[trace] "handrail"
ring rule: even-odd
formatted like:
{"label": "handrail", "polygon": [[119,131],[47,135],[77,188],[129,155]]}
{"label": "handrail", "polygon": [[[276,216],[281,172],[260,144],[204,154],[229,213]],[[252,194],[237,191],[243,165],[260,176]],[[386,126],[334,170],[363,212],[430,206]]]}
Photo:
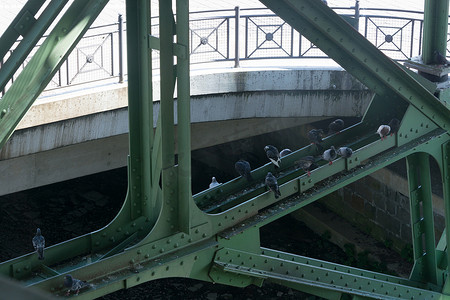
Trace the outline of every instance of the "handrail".
{"label": "handrail", "polygon": [[[191,65],[215,62],[234,62],[234,67],[239,67],[239,61],[249,60],[278,59],[328,58],[321,51],[267,8],[237,8],[191,12],[190,28],[191,38],[190,44]],[[65,62],[55,77],[47,87],[46,91],[103,80],[113,80],[113,82],[123,82],[126,70],[126,60],[121,57],[127,54],[121,41],[122,31],[126,31],[126,22],[119,18],[117,22],[92,27],[83,38]],[[410,10],[349,7],[330,7],[343,16],[354,18],[360,33],[373,43],[388,56],[397,61],[404,61],[421,54],[421,45],[423,21],[423,12]],[[153,51],[153,68],[159,69],[159,51]],[[153,35],[158,36],[159,25],[152,21]],[[6,88],[8,88],[29,59],[27,59],[20,69],[11,79]],[[9,55],[14,51],[14,47],[8,51]],[[0,62],[8,58],[7,54]]]}

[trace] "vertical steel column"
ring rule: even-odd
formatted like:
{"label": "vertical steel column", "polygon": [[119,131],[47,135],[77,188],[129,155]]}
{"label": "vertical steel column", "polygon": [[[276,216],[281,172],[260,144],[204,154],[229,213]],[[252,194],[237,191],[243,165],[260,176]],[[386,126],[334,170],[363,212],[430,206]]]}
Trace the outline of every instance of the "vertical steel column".
{"label": "vertical steel column", "polygon": [[411,223],[414,257],[415,263],[410,277],[412,280],[421,281],[437,284],[442,284],[441,279],[438,275],[435,246],[434,221],[432,205],[431,181],[430,174],[429,155],[425,153],[416,153],[407,157],[408,182],[409,186]]}
{"label": "vertical steel column", "polygon": [[191,187],[191,158],[190,105],[190,97],[189,50],[189,0],[176,0],[176,22],[177,44],[180,48],[180,53],[177,57],[177,102],[178,124],[177,128],[178,132],[178,211],[179,230],[189,233],[191,226],[191,209],[190,204],[193,203]]}
{"label": "vertical steel column", "polygon": [[442,292],[446,294],[450,294],[450,278],[448,277],[450,270],[449,264],[450,260],[450,252],[448,246],[450,243],[450,141],[442,145],[442,169],[443,191],[443,195],[445,207],[445,218],[446,250],[447,269],[446,270],[446,281],[443,288]]}
{"label": "vertical steel column", "polygon": [[[166,206],[174,215],[178,215],[177,209],[178,191],[177,173],[174,169],[175,161],[175,154],[174,147],[175,143],[174,130],[174,71],[174,53],[173,44],[175,27],[172,9],[172,0],[159,1],[160,35],[160,66],[161,92],[160,113],[159,115],[161,127],[162,159],[162,192],[163,206]],[[176,227],[176,220],[165,220]]]}
{"label": "vertical steel column", "polygon": [[423,34],[422,59],[425,64],[430,64],[435,63],[433,55],[434,51],[437,50],[445,56],[447,47],[448,18],[449,8],[449,0],[425,0]]}
{"label": "vertical steel column", "polygon": [[[151,61],[151,51],[148,47],[148,38],[150,31],[150,7],[149,0],[142,0],[136,1],[127,1],[127,19],[128,71],[129,131],[130,154],[129,161],[129,197],[131,197],[131,218],[133,219],[143,214],[152,219],[156,219],[157,213],[143,207],[143,206],[152,207],[144,201],[150,199],[151,191],[152,187],[159,184],[159,176],[153,179],[150,173],[152,163],[151,160],[151,150],[153,143],[153,107],[151,78],[152,74]],[[157,199],[151,199],[153,202]]]}

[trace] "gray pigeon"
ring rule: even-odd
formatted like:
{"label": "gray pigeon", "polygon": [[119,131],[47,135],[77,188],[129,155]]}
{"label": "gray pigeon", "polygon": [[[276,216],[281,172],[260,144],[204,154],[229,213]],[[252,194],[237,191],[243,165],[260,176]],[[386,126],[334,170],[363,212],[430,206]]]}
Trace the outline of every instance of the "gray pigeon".
{"label": "gray pigeon", "polygon": [[398,131],[398,130],[400,126],[400,121],[398,119],[394,118],[388,123],[388,125],[390,128],[390,134],[391,136]]}
{"label": "gray pigeon", "polygon": [[76,292],[76,295],[78,295],[81,288],[82,289],[91,285],[84,281],[77,279],[73,278],[70,274],[64,276],[64,286],[69,289],[68,290],[66,294],[66,296],[69,296],[71,292]]}
{"label": "gray pigeon", "polygon": [[212,177],[212,181],[209,186],[209,188],[212,188],[216,186],[220,185],[220,183],[218,183],[215,177]]}
{"label": "gray pigeon", "polygon": [[292,152],[291,150],[286,148],[287,149],[283,149],[280,153],[280,157],[283,157],[287,155],[292,153]]}
{"label": "gray pigeon", "polygon": [[439,65],[448,65],[449,63],[449,62],[443,54],[442,54],[437,50],[435,50],[433,54],[434,56],[434,61]]}
{"label": "gray pigeon", "polygon": [[344,129],[344,121],[341,119],[337,119],[330,123],[328,127],[329,129],[328,133],[331,134],[336,133],[340,133],[341,130]]}
{"label": "gray pigeon", "polygon": [[265,179],[265,183],[271,191],[273,191],[274,194],[276,199],[280,197],[281,195],[277,182],[276,177],[271,174],[273,173],[269,172],[268,173]]}
{"label": "gray pigeon", "polygon": [[40,228],[37,228],[36,235],[33,237],[32,242],[33,246],[36,251],[38,255],[38,259],[40,260],[44,260],[44,254],[45,242],[45,238],[42,236]]}
{"label": "gray pigeon", "polygon": [[301,168],[306,172],[308,177],[311,175],[310,171],[318,167],[316,163],[315,162],[315,158],[312,156],[307,156],[295,162],[295,164],[296,166]]}
{"label": "gray pigeon", "polygon": [[241,176],[246,178],[249,182],[253,180],[252,176],[251,175],[251,170],[249,162],[246,161],[242,159],[235,163],[235,168],[236,170]]}
{"label": "gray pigeon", "polygon": [[322,142],[323,141],[321,135],[324,133],[322,129],[313,129],[308,132],[308,137],[311,143],[313,144],[317,144]]}
{"label": "gray pigeon", "polygon": [[348,147],[340,147],[339,149],[338,147],[337,154],[344,158],[348,158],[352,156],[353,152],[354,151],[350,148]]}
{"label": "gray pigeon", "polygon": [[331,165],[333,160],[335,160],[337,157],[337,153],[334,147],[335,146],[331,146],[330,149],[324,151],[324,153],[322,155],[323,159],[329,162],[329,165]]}
{"label": "gray pigeon", "polygon": [[267,156],[273,164],[278,168],[281,161],[280,158],[280,154],[277,148],[271,145],[268,145],[264,147],[264,151],[265,150]]}
{"label": "gray pigeon", "polygon": [[380,125],[376,133],[378,133],[380,136],[382,141],[386,136],[388,136],[391,130],[389,125]]}

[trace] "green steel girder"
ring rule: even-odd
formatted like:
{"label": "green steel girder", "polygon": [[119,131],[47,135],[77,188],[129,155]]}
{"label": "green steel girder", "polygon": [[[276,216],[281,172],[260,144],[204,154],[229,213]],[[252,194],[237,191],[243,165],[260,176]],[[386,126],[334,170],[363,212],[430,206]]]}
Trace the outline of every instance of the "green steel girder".
{"label": "green steel girder", "polygon": [[448,270],[448,265],[450,262],[450,252],[448,246],[450,243],[450,200],[449,202],[450,196],[450,142],[447,142],[441,145],[442,157],[437,161],[443,163],[440,167],[442,171],[443,185],[443,195],[445,206],[445,222],[446,228],[445,232],[446,238],[446,242],[442,244],[444,244],[446,252],[447,271],[444,285],[443,289],[443,293],[450,294],[450,280]]}
{"label": "green steel girder", "polygon": [[216,254],[214,262],[216,266],[210,273],[215,282],[227,284],[227,273],[238,274],[247,278],[251,277],[269,280],[281,284],[285,284],[302,291],[310,292],[312,288],[318,288],[329,291],[327,298],[336,300],[342,294],[358,295],[364,297],[380,299],[442,299],[446,297],[438,292],[429,290],[427,286],[415,283],[409,280],[387,275],[332,263],[306,257],[281,252],[263,248],[258,252],[247,252],[229,248],[222,248]]}
{"label": "green steel girder", "polygon": [[53,77],[61,65],[109,0],[93,1],[95,0],[80,0],[74,2],[68,9],[18,77],[0,101],[0,137],[0,148],[4,145],[26,112]]}
{"label": "green steel girder", "polygon": [[20,11],[14,19],[11,24],[5,31],[0,38],[0,58],[4,58],[7,53],[13,45],[17,40],[21,34],[16,30],[16,26],[25,15],[32,16],[34,19],[34,16],[44,4],[46,0],[29,0]]}
{"label": "green steel girder", "polygon": [[[366,138],[365,142],[356,141],[365,145],[356,151],[353,159],[358,158],[357,163],[353,167],[349,160],[338,160],[331,166],[324,166],[314,171],[310,179],[302,172],[296,174],[296,178],[286,181],[280,181],[284,198],[299,195],[290,200],[283,201],[266,210],[263,209],[277,202],[270,192],[263,191],[261,195],[254,197],[224,213],[208,216],[209,221],[199,226],[191,228],[192,234],[178,233],[150,242],[142,243],[110,257],[100,247],[105,246],[105,242],[114,243],[109,241],[112,236],[118,234],[118,224],[116,220],[106,228],[91,236],[101,242],[97,249],[90,248],[91,240],[90,236],[82,237],[48,248],[46,264],[60,274],[46,279],[41,279],[37,282],[29,282],[48,291],[57,291],[63,276],[69,272],[86,280],[95,282],[101,278],[106,280],[120,269],[132,268],[132,265],[145,263],[151,259],[160,260],[174,253],[204,242],[218,234],[227,239],[235,239],[235,234],[254,227],[259,228],[325,195],[378,169],[412,153],[431,148],[435,148],[449,140],[449,136],[440,129],[436,129],[419,139],[414,139],[409,143],[398,148],[395,147],[396,137],[390,138],[382,142],[374,135]],[[38,262],[35,255],[31,254],[2,264],[2,269],[15,274],[19,270],[24,280],[28,280],[25,272],[36,271],[32,265]],[[66,258],[68,253],[81,248],[91,253],[91,257],[96,258],[98,252],[108,258],[90,264],[74,259],[70,262],[71,267],[53,267]],[[348,170],[350,165],[350,172],[327,185],[323,186],[318,183],[334,174]],[[131,233],[136,231],[147,232],[141,228],[143,223],[136,222],[121,230],[120,234]],[[115,290],[125,285],[136,274],[123,274],[122,283],[112,284],[110,288]],[[107,287],[94,291],[87,291],[86,295],[110,292]],[[343,137],[360,128],[356,126],[340,133]],[[207,277],[202,278],[202,270],[195,269],[196,278],[208,281]],[[358,165],[374,155],[378,156],[368,164]],[[310,145],[294,154],[302,155],[302,151],[309,151]],[[326,140],[327,144],[334,140],[335,136]],[[117,218],[125,218],[122,211]],[[77,251],[74,255],[87,255]],[[166,276],[179,276],[169,272]],[[87,245],[80,247],[83,240]],[[163,220],[157,224],[166,224]],[[369,143],[372,138],[378,139]],[[229,227],[229,231],[223,230]],[[100,276],[95,272],[101,272]],[[310,191],[313,186],[314,190]]]}
{"label": "green steel girder", "polygon": [[19,33],[24,37],[8,58],[6,62],[2,65],[0,73],[0,90],[3,90],[6,84],[25,60],[27,56],[33,49],[39,40],[52,23],[56,17],[61,11],[68,1],[69,0],[53,0],[48,5],[37,20],[33,17],[37,10],[42,5],[41,1],[29,1],[21,11],[5,32],[0,39],[0,59],[2,59],[6,53],[17,40]]}
{"label": "green steel girder", "polygon": [[434,51],[436,50],[445,55],[447,51],[448,29],[449,0],[425,0],[423,32],[422,53],[422,60],[424,64],[437,64],[434,57]]}
{"label": "green steel girder", "polygon": [[[265,0],[284,18],[328,54],[377,93],[364,117],[362,122],[326,139],[323,146],[348,145],[356,151],[349,159],[338,158],[331,166],[323,164],[308,177],[302,170],[293,170],[294,161],[304,156],[317,153],[314,147],[307,146],[283,158],[278,180],[283,196],[278,200],[264,187],[263,180],[268,171],[274,171],[272,164],[267,164],[251,172],[257,183],[252,190],[239,196],[232,195],[249,185],[244,179],[238,178],[192,197],[190,187],[190,145],[188,25],[188,1],[177,0],[175,21],[171,1],[160,1],[160,39],[151,38],[150,5],[148,0],[129,1],[127,5],[130,131],[129,190],[123,206],[117,217],[103,229],[48,248],[44,267],[33,253],[0,264],[0,273],[19,279],[53,293],[62,293],[62,278],[68,273],[94,284],[95,288],[82,292],[78,298],[89,299],[158,278],[171,277],[187,277],[239,286],[261,283],[267,279],[315,294],[333,298],[349,293],[356,298],[407,295],[427,296],[438,299],[442,296],[438,292],[445,277],[449,252],[445,249],[450,233],[441,242],[438,251],[434,252],[430,230],[432,223],[429,219],[431,207],[427,207],[425,225],[416,227],[427,232],[426,257],[417,257],[418,265],[412,281],[265,249],[259,250],[259,228],[377,170],[405,157],[416,162],[427,153],[437,159],[444,174],[444,197],[446,201],[446,216],[450,216],[449,193],[449,160],[448,109],[430,93],[432,86],[423,87],[410,77],[409,73],[386,58],[353,31],[341,20],[318,1],[297,0],[283,1]],[[151,47],[156,44],[161,52],[161,108],[155,133],[153,132]],[[381,142],[375,133],[380,121],[387,121],[394,116],[403,120],[398,134]],[[177,81],[178,107],[178,165],[175,165],[174,104],[175,77]],[[92,16],[88,12],[92,7],[75,6],[70,13],[81,17],[73,22],[87,24],[81,16],[87,15],[90,23]],[[200,211],[193,201],[200,205],[213,207],[206,213]],[[427,192],[416,195],[419,202],[427,201]],[[380,117],[385,105],[389,105],[393,111]],[[41,80],[50,80],[52,72],[41,73]],[[73,30],[81,34],[80,27],[75,24]],[[58,46],[54,53],[61,51],[65,43]],[[418,185],[411,179],[411,186]],[[54,29],[61,28],[62,21]],[[7,110],[3,118],[11,113]],[[323,280],[329,278],[335,282]]]}
{"label": "green steel girder", "polygon": [[432,197],[430,172],[429,155],[424,152],[411,154],[407,158],[407,167],[409,187],[410,210],[412,231],[413,251],[415,264],[410,276],[411,280],[429,282],[433,284],[442,286],[443,282],[443,277],[439,274],[438,270],[435,247],[434,220],[432,205]]}
{"label": "green steel girder", "polygon": [[[346,173],[344,164],[341,165],[341,171],[345,172],[335,180],[327,181],[328,176],[320,180],[310,179],[304,175],[299,178],[292,180],[282,184],[283,189],[289,195],[295,196],[281,202],[264,210],[259,206],[260,213],[252,217],[248,218],[240,224],[232,227],[220,233],[223,238],[230,238],[254,226],[261,227],[270,223],[335,191],[372,173],[396,161],[414,153],[424,151],[432,147],[437,147],[449,139],[448,135],[438,129],[420,138],[421,142],[415,141],[400,147],[392,148],[387,145],[385,150],[377,149],[378,154],[362,165],[356,167],[350,172]],[[257,201],[258,204],[265,200],[262,195],[251,199]],[[240,210],[252,206],[251,201],[249,204],[245,203],[239,206]],[[288,190],[295,190],[296,187],[301,190],[299,194],[289,193]],[[365,148],[372,148],[374,144],[369,144]],[[323,166],[325,173],[328,166]],[[367,159],[363,156],[359,156],[364,160]],[[330,174],[338,174],[331,171]],[[315,176],[312,172],[311,177]]]}
{"label": "green steel girder", "polygon": [[78,295],[76,299],[93,299],[124,288],[129,288],[145,282],[151,280],[170,277],[186,277],[197,278],[203,280],[208,280],[202,271],[208,269],[214,255],[218,248],[217,242],[210,239],[200,243],[192,244],[170,254],[158,255],[140,249],[123,253],[120,255],[113,256],[103,261],[90,264],[78,269],[69,271],[61,272],[61,274],[32,285],[51,292],[57,295],[63,295],[66,290],[62,285],[65,274],[71,274],[77,278],[89,278],[94,287],[83,292]]}
{"label": "green steel girder", "polygon": [[345,21],[319,1],[301,0],[259,0],[328,55],[364,84],[379,95],[388,98],[397,98],[402,99],[410,103],[440,127],[449,130],[450,113],[447,104],[437,98],[415,80],[406,72],[356,31]]}

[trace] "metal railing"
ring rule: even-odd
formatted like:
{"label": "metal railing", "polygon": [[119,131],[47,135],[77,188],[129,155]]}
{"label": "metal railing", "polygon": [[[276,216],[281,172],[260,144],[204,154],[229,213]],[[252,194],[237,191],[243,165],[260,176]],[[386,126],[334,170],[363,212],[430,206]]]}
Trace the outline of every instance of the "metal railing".
{"label": "metal railing", "polygon": [[[234,67],[240,67],[240,61],[263,59],[328,58],[323,52],[280,18],[267,9],[241,9],[237,7],[231,10],[223,10],[194,12],[190,14],[190,58],[191,64],[214,62],[234,62]],[[70,55],[47,87],[48,90],[84,83],[108,80],[123,82],[126,68],[126,48],[124,42],[125,23],[120,14],[116,23],[90,28]],[[333,10],[347,20],[363,35],[385,54],[395,60],[404,61],[421,54],[421,47],[423,20],[423,12],[403,10],[359,8],[357,0],[354,7],[334,7]],[[153,49],[153,69],[159,69],[159,52]],[[159,32],[158,19],[152,18],[152,34],[157,37]],[[23,66],[16,73],[9,84],[11,84],[23,68]]]}

